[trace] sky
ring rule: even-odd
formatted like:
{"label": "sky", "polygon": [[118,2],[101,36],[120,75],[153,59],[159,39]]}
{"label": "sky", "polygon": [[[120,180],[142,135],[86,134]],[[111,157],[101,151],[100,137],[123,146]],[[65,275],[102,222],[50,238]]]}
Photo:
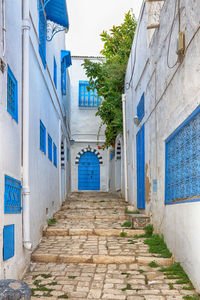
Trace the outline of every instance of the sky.
{"label": "sky", "polygon": [[70,50],[72,56],[98,56],[103,48],[103,44],[100,38],[100,34],[103,30],[107,30],[111,29],[113,25],[119,25],[123,22],[125,13],[126,13],[132,8],[136,18],[138,18],[142,1],[143,0],[67,0],[68,13],[69,17],[69,22],[70,26],[69,31],[66,36],[66,44],[67,50]]}

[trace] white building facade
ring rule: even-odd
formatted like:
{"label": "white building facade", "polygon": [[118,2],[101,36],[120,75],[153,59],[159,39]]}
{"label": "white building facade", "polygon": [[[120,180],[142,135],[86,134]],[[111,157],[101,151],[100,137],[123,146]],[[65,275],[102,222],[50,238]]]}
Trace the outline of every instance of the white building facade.
{"label": "white building facade", "polygon": [[[0,243],[2,247],[0,253],[0,278],[21,278],[25,269],[28,265],[31,251],[38,246],[46,222],[59,208],[70,190],[70,157],[69,153],[70,145],[70,82],[67,68],[71,65],[70,52],[65,50],[65,29],[69,27],[66,4],[64,0],[56,1],[52,0],[45,5],[45,1],[0,1],[1,20],[0,37],[1,41],[0,54],[1,63],[0,78],[0,160]],[[51,32],[58,27],[63,30],[53,37]],[[54,9],[62,11],[59,16],[54,13]]]}
{"label": "white building facade", "polygon": [[104,127],[100,128],[101,122],[100,118],[95,115],[101,100],[98,96],[96,91],[88,91],[87,88],[89,82],[82,65],[84,63],[84,59],[89,59],[92,61],[97,62],[102,58],[90,57],[72,57],[72,66],[70,69],[71,91],[71,167],[71,191],[78,191],[92,190],[97,191],[109,191],[109,150],[102,150],[101,147],[105,142]]}
{"label": "white building facade", "polygon": [[[199,276],[200,262],[199,258],[200,246],[199,232],[200,228],[199,218],[200,212],[200,88],[200,74],[199,70],[200,52],[199,46],[200,42],[199,17],[200,13],[200,5],[194,0],[189,1],[183,0],[178,7],[178,1],[168,0],[164,1],[151,1],[143,3],[127,70],[125,85],[126,94],[128,174],[129,201],[152,216],[153,223],[156,231],[164,234],[165,239],[176,260],[180,262],[196,287],[200,292],[200,281]],[[179,47],[177,56],[177,40],[179,36]]]}

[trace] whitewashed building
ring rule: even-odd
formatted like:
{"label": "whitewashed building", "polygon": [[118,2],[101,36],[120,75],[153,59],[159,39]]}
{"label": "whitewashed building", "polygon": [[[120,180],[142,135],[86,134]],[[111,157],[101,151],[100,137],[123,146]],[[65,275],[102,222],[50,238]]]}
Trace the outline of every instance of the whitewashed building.
{"label": "whitewashed building", "polygon": [[59,208],[66,195],[70,190],[70,158],[69,154],[70,142],[70,83],[67,69],[71,64],[70,52],[65,50],[65,30],[69,28],[67,9],[65,0],[37,1],[3,1],[0,4],[1,19],[0,31],[0,167],[0,278],[20,278],[29,262],[30,253],[39,243],[43,228],[46,224],[46,220],[50,218]]}
{"label": "whitewashed building", "polygon": [[153,224],[157,232],[163,233],[166,241],[176,260],[180,262],[188,274],[196,288],[200,291],[200,279],[199,275],[200,265],[199,255],[200,251],[200,240],[199,236],[200,226],[199,218],[200,212],[200,103],[200,46],[200,29],[199,25],[200,7],[199,2],[194,0],[185,0],[181,1],[167,0],[165,1],[144,1],[142,7],[127,70],[125,83],[126,101],[127,140],[129,201],[135,204],[139,209],[143,209],[147,214],[152,215]]}
{"label": "whitewashed building", "polygon": [[72,66],[70,69],[71,91],[71,191],[78,191],[90,190],[101,191],[109,191],[109,150],[102,150],[101,147],[105,141],[104,131],[106,127],[103,127],[99,130],[101,123],[100,118],[95,116],[96,113],[101,100],[98,96],[96,91],[88,91],[87,88],[89,82],[82,65],[86,58],[96,62],[102,58],[94,57],[84,57],[78,56],[76,57],[72,57]]}

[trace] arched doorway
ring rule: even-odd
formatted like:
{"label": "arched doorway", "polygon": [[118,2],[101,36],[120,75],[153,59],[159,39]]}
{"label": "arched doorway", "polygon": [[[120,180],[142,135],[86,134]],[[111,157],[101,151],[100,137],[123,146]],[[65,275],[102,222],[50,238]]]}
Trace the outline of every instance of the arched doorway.
{"label": "arched doorway", "polygon": [[89,151],[82,154],[79,161],[78,174],[78,190],[100,190],[100,167],[99,160],[96,154],[92,152]]}

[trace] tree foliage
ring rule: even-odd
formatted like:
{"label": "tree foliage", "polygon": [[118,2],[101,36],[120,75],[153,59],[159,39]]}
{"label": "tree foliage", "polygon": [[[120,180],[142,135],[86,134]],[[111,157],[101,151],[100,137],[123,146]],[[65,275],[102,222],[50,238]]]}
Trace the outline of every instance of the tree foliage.
{"label": "tree foliage", "polygon": [[116,136],[123,131],[122,107],[121,96],[124,90],[124,82],[127,65],[135,32],[137,24],[136,19],[133,13],[130,10],[125,16],[124,22],[119,26],[114,26],[109,32],[105,31],[100,35],[101,39],[104,43],[104,47],[101,53],[104,57],[100,62],[93,62],[87,59],[84,61],[83,66],[89,79],[89,89],[96,89],[99,96],[103,98],[101,105],[98,109],[96,115],[101,117],[102,123],[106,125],[106,129],[105,133],[106,137],[106,141],[104,145],[105,148],[114,145]]}

